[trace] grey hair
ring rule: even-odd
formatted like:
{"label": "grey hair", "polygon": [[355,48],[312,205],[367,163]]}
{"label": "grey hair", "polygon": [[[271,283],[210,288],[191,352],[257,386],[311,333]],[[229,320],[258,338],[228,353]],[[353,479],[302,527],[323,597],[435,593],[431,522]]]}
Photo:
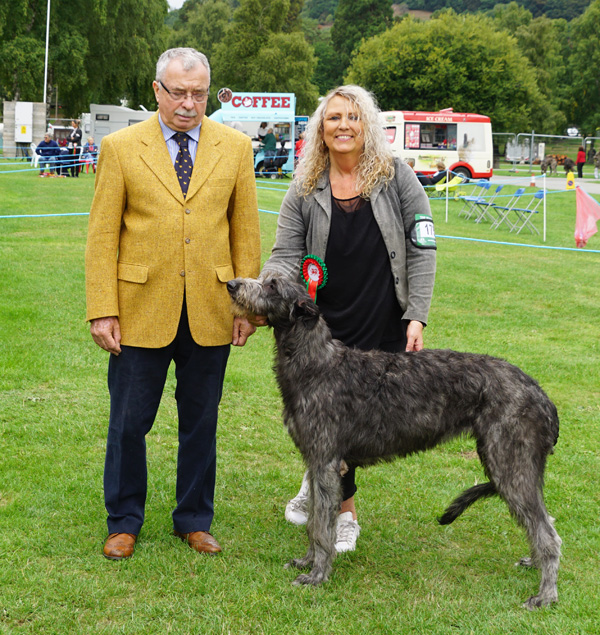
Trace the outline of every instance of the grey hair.
{"label": "grey hair", "polygon": [[356,184],[363,197],[368,197],[374,188],[381,183],[388,183],[394,176],[394,156],[385,134],[379,108],[374,95],[360,86],[352,85],[344,85],[330,91],[323,99],[308,122],[305,132],[305,140],[304,153],[298,167],[299,178],[297,185],[299,192],[305,196],[314,190],[322,174],[330,167],[329,151],[323,141],[324,117],[330,101],[337,96],[347,99],[356,111],[363,125],[364,133],[364,147],[356,171]]}
{"label": "grey hair", "polygon": [[198,64],[202,64],[207,69],[210,81],[210,65],[206,56],[202,53],[192,48],[173,48],[166,51],[159,57],[156,67],[156,75],[155,79],[157,82],[162,80],[167,67],[172,60],[176,59],[180,59],[185,71],[193,70]]}

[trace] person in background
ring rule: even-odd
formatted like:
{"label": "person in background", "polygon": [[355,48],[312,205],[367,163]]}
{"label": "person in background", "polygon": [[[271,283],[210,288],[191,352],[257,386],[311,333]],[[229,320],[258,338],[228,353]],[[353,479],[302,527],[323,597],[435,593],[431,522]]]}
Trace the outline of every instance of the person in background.
{"label": "person in background", "polygon": [[594,178],[599,180],[600,176],[600,150],[598,150],[595,154],[593,159],[594,167]]}
{"label": "person in background", "polygon": [[230,345],[243,346],[255,329],[246,319],[232,317],[226,283],[236,277],[256,277],[260,267],[260,235],[251,138],[205,116],[210,83],[210,65],[205,55],[189,47],[166,50],[158,59],[153,87],[159,111],[151,118],[104,137],[98,163],[95,192],[90,214],[86,258],[87,317],[93,341],[109,353],[108,378],[111,405],[104,476],[104,489],[109,534],[102,554],[113,561],[130,557],[144,521],[147,481],[145,437],[154,424],[170,364],[175,363],[179,440],[177,461],[176,506],[172,515],[174,534],[199,553],[220,553],[221,547],[210,531],[214,513],[217,417]]}
{"label": "person in background", "polygon": [[44,177],[45,167],[48,166],[49,174],[55,174],[55,166],[57,166],[57,162],[60,151],[60,149],[56,141],[52,138],[51,134],[48,132],[44,134],[43,139],[36,148],[36,154],[40,155],[39,164],[40,171],[39,175]]}
{"label": "person in background", "polygon": [[580,146],[577,153],[576,162],[578,178],[583,179],[583,167],[586,161],[586,156],[585,151],[583,146]]}
{"label": "person in background", "polygon": [[[420,172],[415,172],[418,180],[423,187],[432,187],[446,177],[447,173],[445,165],[442,161],[438,161],[436,165],[437,169],[437,172],[430,176]],[[414,170],[415,166],[415,162],[413,158],[407,158],[405,162]]]}
{"label": "person in background", "polygon": [[268,126],[267,122],[261,122],[257,132],[257,138],[261,143],[264,142],[264,139],[268,131]]}
{"label": "person in background", "polygon": [[79,122],[76,120],[72,120],[71,124],[72,128],[71,132],[67,136],[68,147],[71,155],[70,177],[78,177],[79,175],[80,166],[79,161],[82,136],[82,131],[79,126]]}
{"label": "person in background", "polygon": [[96,171],[96,167],[98,151],[98,148],[94,142],[94,138],[90,136],[87,139],[86,143],[83,147],[82,151],[81,162],[86,164],[86,173],[89,173],[89,167],[91,164],[94,174]]}
{"label": "person in background", "polygon": [[294,152],[296,161],[297,161],[301,158],[303,154],[303,150],[305,143],[305,138],[304,132],[301,132],[297,141],[296,142],[295,146],[295,150]]}
{"label": "person in background", "polygon": [[[281,205],[275,244],[261,274],[278,273],[302,281],[301,260],[309,254],[324,260],[328,273],[327,284],[317,292],[316,302],[334,337],[347,345],[365,350],[416,351],[423,349],[423,330],[427,322],[435,275],[435,240],[428,198],[410,167],[393,155],[380,122],[379,111],[372,94],[359,86],[349,85],[335,88],[323,99],[308,123],[304,151],[294,179]],[[355,466],[351,465],[342,479],[342,501],[337,526],[336,551],[354,551],[360,531],[355,503]],[[284,516],[291,524],[307,523],[308,481],[305,473],[300,491],[287,505]],[[256,316],[255,325],[265,325],[265,316]]]}
{"label": "person in background", "polygon": [[273,160],[276,155],[277,151],[277,141],[275,136],[273,133],[273,128],[269,128],[264,138],[262,147],[264,154],[264,164],[266,169],[272,167]]}

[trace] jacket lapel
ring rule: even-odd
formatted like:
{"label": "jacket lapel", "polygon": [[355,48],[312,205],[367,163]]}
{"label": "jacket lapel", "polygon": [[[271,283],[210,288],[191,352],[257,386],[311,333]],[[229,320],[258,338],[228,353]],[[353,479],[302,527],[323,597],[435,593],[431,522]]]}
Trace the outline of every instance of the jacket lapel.
{"label": "jacket lapel", "polygon": [[223,150],[220,137],[217,130],[218,126],[211,120],[206,117],[204,117],[201,127],[199,141],[196,154],[192,176],[188,190],[187,197],[188,202],[193,197],[204,184],[223,156]]}
{"label": "jacket lapel", "polygon": [[141,151],[141,158],[160,181],[167,189],[180,203],[184,204],[184,199],[166,144],[158,119],[158,114],[149,121],[152,123],[147,134],[140,140],[147,147]]}

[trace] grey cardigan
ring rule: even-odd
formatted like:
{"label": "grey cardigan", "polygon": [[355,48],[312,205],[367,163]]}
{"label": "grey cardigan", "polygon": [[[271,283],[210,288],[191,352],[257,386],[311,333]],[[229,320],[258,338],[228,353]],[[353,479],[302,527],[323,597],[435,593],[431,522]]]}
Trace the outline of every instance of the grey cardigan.
{"label": "grey cardigan", "polygon": [[[389,255],[391,269],[395,284],[396,296],[403,312],[403,319],[419,321],[426,325],[434,286],[436,257],[435,250],[416,247],[408,236],[416,216],[423,214],[431,217],[429,201],[412,168],[399,159],[395,159],[395,178],[387,185],[379,185],[372,192],[370,198],[374,216],[380,230]],[[275,244],[270,257],[263,267],[263,272],[274,272],[299,279],[301,259],[308,254],[313,254],[324,260],[326,252],[331,221],[331,191],[328,171],[321,177],[315,190],[306,197],[299,195],[294,182],[290,187],[283,200],[278,221]]]}

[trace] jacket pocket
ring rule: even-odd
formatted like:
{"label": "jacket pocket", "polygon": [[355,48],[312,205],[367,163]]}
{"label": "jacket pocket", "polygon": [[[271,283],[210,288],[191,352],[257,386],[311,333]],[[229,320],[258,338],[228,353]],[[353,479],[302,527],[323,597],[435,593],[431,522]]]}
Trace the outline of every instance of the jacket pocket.
{"label": "jacket pocket", "polygon": [[117,266],[117,276],[119,280],[142,284],[146,282],[148,277],[148,266],[122,262],[119,262]]}
{"label": "jacket pocket", "polygon": [[215,267],[216,274],[219,281],[225,283],[235,278],[233,268],[231,265],[224,265],[222,266]]}

